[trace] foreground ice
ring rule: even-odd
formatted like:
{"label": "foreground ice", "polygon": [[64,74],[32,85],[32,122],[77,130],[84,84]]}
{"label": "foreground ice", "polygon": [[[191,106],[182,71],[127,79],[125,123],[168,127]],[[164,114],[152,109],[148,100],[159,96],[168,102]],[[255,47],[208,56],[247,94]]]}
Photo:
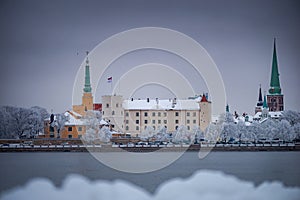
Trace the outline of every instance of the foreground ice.
{"label": "foreground ice", "polygon": [[192,177],[185,179],[174,179],[164,183],[156,190],[155,194],[151,194],[139,187],[123,180],[109,181],[91,181],[84,177],[77,175],[69,175],[64,181],[61,188],[55,187],[53,183],[47,179],[37,178],[32,180],[23,187],[16,188],[1,195],[1,200],[16,200],[20,199],[41,200],[39,199],[47,200],[60,199],[83,200],[112,199],[117,200],[121,199],[140,200],[156,199],[157,200],[170,199],[174,200],[178,199],[193,200],[214,200],[218,199],[227,200],[270,199],[274,200],[285,199],[299,199],[300,195],[300,188],[292,188],[284,187],[280,182],[266,182],[256,187],[250,182],[242,181],[232,176],[223,174],[222,172],[210,171],[204,171],[203,170],[195,173]]}

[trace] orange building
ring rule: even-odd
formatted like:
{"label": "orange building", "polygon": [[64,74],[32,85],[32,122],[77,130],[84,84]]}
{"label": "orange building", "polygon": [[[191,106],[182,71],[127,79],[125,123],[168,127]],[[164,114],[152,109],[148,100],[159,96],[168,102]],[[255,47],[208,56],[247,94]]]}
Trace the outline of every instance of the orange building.
{"label": "orange building", "polygon": [[[85,134],[86,130],[86,125],[83,119],[88,111],[96,110],[101,112],[102,104],[96,103],[95,105],[93,102],[93,98],[91,85],[90,80],[90,70],[88,57],[86,58],[85,75],[85,82],[83,90],[82,104],[78,105],[73,105],[72,111],[66,111],[63,116],[65,120],[58,119],[59,115],[54,115],[52,114],[50,118],[46,119],[44,123],[44,135],[40,135],[40,137],[51,138],[81,138]],[[60,124],[63,120],[64,124]]]}

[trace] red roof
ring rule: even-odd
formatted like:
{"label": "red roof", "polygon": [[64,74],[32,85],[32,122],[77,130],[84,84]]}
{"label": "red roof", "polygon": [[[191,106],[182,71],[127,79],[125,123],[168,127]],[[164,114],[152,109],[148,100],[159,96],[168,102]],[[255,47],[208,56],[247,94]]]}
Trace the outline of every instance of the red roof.
{"label": "red roof", "polygon": [[205,95],[202,95],[201,102],[208,102],[208,101]]}

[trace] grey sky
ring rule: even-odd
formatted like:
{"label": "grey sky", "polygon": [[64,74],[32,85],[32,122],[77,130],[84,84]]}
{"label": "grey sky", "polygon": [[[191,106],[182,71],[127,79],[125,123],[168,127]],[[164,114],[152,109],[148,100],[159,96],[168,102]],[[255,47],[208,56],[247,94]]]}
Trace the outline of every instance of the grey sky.
{"label": "grey sky", "polygon": [[[114,34],[133,28],[151,26],[163,27],[173,29],[188,35],[200,43],[209,53],[217,65],[222,75],[225,84],[228,102],[232,110],[245,111],[252,114],[257,100],[258,87],[261,82],[264,90],[268,89],[269,84],[273,37],[277,37],[277,49],[282,90],[285,96],[285,108],[300,111],[299,94],[300,36],[300,6],[298,1],[220,1],[95,1],[42,1],[38,0],[34,1],[7,1],[1,0],[0,5],[0,24],[1,28],[0,43],[0,50],[1,68],[0,79],[1,105],[14,105],[27,107],[36,105],[44,107],[55,112],[60,112],[71,108],[73,83],[78,69],[85,56],[84,52],[92,49],[99,43]],[[98,93],[96,101],[101,101]]]}

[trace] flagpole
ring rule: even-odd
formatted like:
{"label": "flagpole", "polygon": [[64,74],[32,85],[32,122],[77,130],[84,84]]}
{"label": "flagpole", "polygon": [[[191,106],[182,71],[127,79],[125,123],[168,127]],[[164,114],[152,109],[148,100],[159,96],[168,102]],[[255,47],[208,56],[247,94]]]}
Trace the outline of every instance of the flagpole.
{"label": "flagpole", "polygon": [[113,80],[111,80],[111,93],[113,96],[112,86]]}

